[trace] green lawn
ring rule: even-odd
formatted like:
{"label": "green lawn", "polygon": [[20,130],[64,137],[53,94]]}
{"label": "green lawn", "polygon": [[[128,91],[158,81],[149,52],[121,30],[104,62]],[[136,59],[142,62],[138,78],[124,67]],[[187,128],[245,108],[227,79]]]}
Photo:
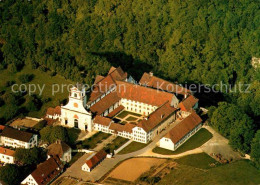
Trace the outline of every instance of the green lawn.
{"label": "green lawn", "polygon": [[125,154],[129,153],[134,152],[143,148],[149,144],[150,143],[146,144],[145,144],[133,141],[134,142],[132,142],[117,154]]}
{"label": "green lawn", "polygon": [[138,116],[138,117],[142,116],[139,114],[127,111],[123,111],[117,115],[116,116],[116,117],[121,118],[121,119],[126,117],[126,116],[130,114],[131,115]]}
{"label": "green lawn", "polygon": [[136,121],[138,118],[130,116],[125,120],[130,121]]}
{"label": "green lawn", "polygon": [[113,143],[109,143],[104,149],[107,153],[111,153],[115,150],[117,149],[128,141],[130,140],[119,136],[115,138],[112,142]]}
{"label": "green lawn", "polygon": [[100,132],[99,132],[95,134],[91,137],[83,141],[81,142],[83,143],[78,144],[77,147],[78,148],[90,149],[94,149],[97,145],[97,144],[102,142],[104,140],[108,138],[111,134]]}
{"label": "green lawn", "polygon": [[229,164],[221,165],[217,165],[214,167],[209,167],[209,164],[215,161],[205,154],[201,154],[191,155],[175,160],[180,164],[175,168],[167,175],[157,184],[162,185],[174,184],[183,185],[188,185],[186,184],[193,185],[209,184],[220,185],[230,185],[234,184],[239,185],[252,184],[256,184],[256,185],[260,183],[260,171],[251,165],[249,161],[245,160],[236,161]]}
{"label": "green lawn", "polygon": [[[67,86],[64,86],[63,92],[60,91],[60,92],[53,95],[52,92],[52,85],[55,84],[64,84],[66,85],[71,84],[75,84],[71,81],[67,80],[63,77],[59,75],[58,75],[51,77],[48,72],[43,72],[37,69],[31,69],[30,67],[26,66],[19,72],[11,74],[8,70],[1,70],[0,73],[0,90],[4,90],[7,92],[11,92],[11,87],[5,87],[6,80],[7,81],[15,81],[18,85],[22,85],[18,78],[21,74],[33,74],[34,76],[33,80],[29,83],[25,83],[27,87],[31,84],[35,84],[40,87],[41,87],[45,84],[43,92],[41,96],[40,95],[41,99],[46,99],[51,98],[49,102],[44,102],[43,105],[39,111],[31,112],[30,111],[29,116],[36,117],[42,117],[45,113],[46,109],[49,107],[54,107],[61,104],[59,102],[67,98],[68,98]],[[20,106],[25,106],[27,102],[28,95],[23,96],[27,100]],[[39,88],[37,88],[35,93],[39,95]],[[2,110],[0,113],[0,117],[2,117]],[[1,109],[5,109],[4,105]]]}
{"label": "green lawn", "polygon": [[180,164],[192,166],[197,168],[206,169],[211,168],[210,164],[218,165],[221,164],[207,154],[205,153],[201,153],[199,154],[189,155],[176,160],[176,162]]}
{"label": "green lawn", "polygon": [[204,128],[201,128],[200,130],[187,141],[182,145],[178,148],[177,149],[176,151],[172,151],[158,147],[155,147],[153,150],[153,152],[165,155],[172,155],[182,153],[187,151],[190,150],[194,149],[202,145],[210,139],[212,138],[212,134]]}

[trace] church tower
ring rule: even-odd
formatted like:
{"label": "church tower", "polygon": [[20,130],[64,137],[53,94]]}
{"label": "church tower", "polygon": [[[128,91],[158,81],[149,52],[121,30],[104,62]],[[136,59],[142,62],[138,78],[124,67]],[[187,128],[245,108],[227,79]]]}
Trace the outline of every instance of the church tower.
{"label": "church tower", "polygon": [[90,112],[89,112],[85,109],[86,105],[87,98],[86,96],[85,89],[83,88],[81,89],[77,87],[74,87],[70,89],[69,100],[66,106],[61,106],[61,123],[66,126],[78,128],[82,130],[87,130],[91,132],[93,128],[92,121],[92,116]]}

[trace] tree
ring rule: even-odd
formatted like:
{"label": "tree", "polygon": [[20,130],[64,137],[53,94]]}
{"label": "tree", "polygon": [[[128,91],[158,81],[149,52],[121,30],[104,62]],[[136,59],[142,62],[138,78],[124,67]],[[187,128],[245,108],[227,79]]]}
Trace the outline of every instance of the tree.
{"label": "tree", "polygon": [[15,154],[15,159],[21,163],[24,164],[30,165],[34,164],[38,164],[44,161],[44,159],[45,161],[47,156],[45,151],[44,150],[40,148],[35,147],[31,149],[26,149],[20,148],[16,149]]}
{"label": "tree", "polygon": [[210,123],[213,127],[217,129],[221,134],[228,138],[229,138],[230,144],[233,148],[240,150],[242,152],[246,153],[250,152],[250,145],[253,138],[256,127],[254,124],[253,120],[249,117],[242,111],[239,108],[239,107],[233,104],[229,104],[225,102],[220,102],[222,103],[219,103],[217,108],[213,113]]}
{"label": "tree", "polygon": [[18,107],[16,105],[8,104],[5,106],[4,112],[3,110],[4,113],[3,114],[6,121],[10,120],[16,116],[18,112]]}
{"label": "tree", "polygon": [[0,177],[1,181],[8,185],[19,185],[21,180],[21,170],[20,172],[19,167],[13,164],[6,164],[6,165],[0,168]]}
{"label": "tree", "polygon": [[52,143],[56,142],[58,140],[65,141],[63,142],[68,142],[68,136],[66,128],[65,128],[61,126],[57,126],[53,127],[50,134],[49,141]]}
{"label": "tree", "polygon": [[46,141],[44,142],[49,142],[50,144],[50,135],[52,130],[52,126],[47,126],[42,129],[40,131],[41,140]]}
{"label": "tree", "polygon": [[44,128],[40,131],[41,138],[44,142],[45,141],[49,143],[53,143],[57,141],[57,140],[61,140],[62,141],[67,142],[69,141],[69,137],[68,134],[67,129],[61,126],[57,126],[51,127],[53,126],[48,126]]}
{"label": "tree", "polygon": [[251,145],[251,158],[254,163],[256,167],[260,169],[260,131],[259,129],[256,133]]}
{"label": "tree", "polygon": [[31,81],[33,79],[34,75],[32,74],[23,74],[19,76],[18,79],[19,79],[21,83],[27,83]]}

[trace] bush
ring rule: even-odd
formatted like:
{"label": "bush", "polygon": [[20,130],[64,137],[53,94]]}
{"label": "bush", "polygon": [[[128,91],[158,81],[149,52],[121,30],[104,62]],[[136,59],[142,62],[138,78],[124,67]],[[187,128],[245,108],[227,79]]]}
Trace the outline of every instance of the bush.
{"label": "bush", "polygon": [[31,81],[33,81],[31,80],[35,77],[34,76],[33,74],[23,74],[19,76],[18,79],[19,79],[21,83],[27,83]]}
{"label": "bush", "polygon": [[5,87],[9,87],[13,85],[14,83],[15,85],[15,81],[6,81],[4,85]]}
{"label": "bush", "polygon": [[16,73],[18,70],[14,63],[8,65],[8,70],[12,73]]}
{"label": "bush", "polygon": [[47,71],[47,68],[44,66],[40,66],[39,69],[40,71],[45,72]]}
{"label": "bush", "polygon": [[5,104],[4,100],[0,97],[0,107],[4,105]]}
{"label": "bush", "polygon": [[51,71],[50,73],[50,77],[51,75],[52,77],[56,75],[57,73],[53,71]]}

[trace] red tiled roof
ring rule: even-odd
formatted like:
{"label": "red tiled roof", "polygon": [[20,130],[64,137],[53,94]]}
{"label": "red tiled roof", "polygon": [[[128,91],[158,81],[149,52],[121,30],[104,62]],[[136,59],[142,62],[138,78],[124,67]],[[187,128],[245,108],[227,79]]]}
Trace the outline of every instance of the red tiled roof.
{"label": "red tiled roof", "polygon": [[137,125],[137,126],[142,128],[147,132],[148,132],[154,128],[159,124],[167,119],[175,113],[177,109],[171,106],[170,105],[168,102],[165,102],[163,105],[158,108],[148,116],[148,119],[144,119],[140,121]]}
{"label": "red tiled roof", "polygon": [[98,115],[102,114],[105,110],[109,109],[112,105],[118,102],[119,102],[120,99],[115,91],[114,91],[110,93],[103,98],[98,102],[94,104],[94,105],[90,107],[90,109],[92,113],[96,113]]}
{"label": "red tiled roof", "polygon": [[116,80],[125,80],[127,77],[127,73],[124,72],[121,68],[122,67],[114,68],[112,67],[109,72],[107,76],[103,78],[99,81],[95,83],[95,87],[94,87],[92,92],[91,93],[90,97],[90,101],[92,101],[96,99],[103,94],[107,92],[107,91],[115,86],[116,86]]}
{"label": "red tiled roof", "polygon": [[5,126],[4,125],[0,125],[0,130],[4,130]]}
{"label": "red tiled roof", "polygon": [[99,162],[105,158],[106,158],[107,153],[103,150],[102,150],[98,152],[92,157],[90,158],[92,159],[87,160],[86,163],[90,169],[96,166]]}
{"label": "red tiled roof", "polygon": [[124,124],[126,125],[122,125],[118,123],[111,123],[110,127],[109,128],[110,130],[114,130],[117,134],[117,132],[121,132],[126,131],[124,132],[132,133],[132,130],[135,126],[136,128],[136,125],[129,123]]}
{"label": "red tiled roof", "polygon": [[171,102],[173,97],[176,95],[166,92],[160,91],[153,89],[130,83],[127,82],[117,81],[118,86],[117,87],[117,92],[119,97],[132,100],[133,101],[143,102],[144,103],[155,106],[160,106],[167,101]]}
{"label": "red tiled roof", "polygon": [[6,155],[10,156],[14,156],[15,152],[16,151],[12,150],[2,147],[0,147],[0,153]]}
{"label": "red tiled roof", "polygon": [[49,107],[46,112],[47,115],[61,115],[61,107],[59,106],[54,107],[56,108]]}
{"label": "red tiled roof", "polygon": [[179,141],[192,130],[202,122],[202,120],[193,110],[193,112],[178,124],[167,133],[164,137],[171,139],[174,144],[175,144]]}
{"label": "red tiled roof", "polygon": [[94,119],[93,122],[94,123],[101,124],[99,125],[109,126],[109,124],[113,121],[109,118],[108,118],[97,115]]}
{"label": "red tiled roof", "polygon": [[195,105],[199,100],[192,95],[189,95],[186,99],[179,103],[179,107],[180,107],[182,111],[190,111]]}
{"label": "red tiled roof", "polygon": [[104,79],[104,76],[98,75],[97,75],[95,79],[94,84],[95,84],[100,81]]}
{"label": "red tiled roof", "polygon": [[111,118],[118,114],[120,111],[124,110],[125,107],[122,105],[119,106],[107,115],[107,117]]}
{"label": "red tiled roof", "polygon": [[52,157],[50,158],[44,162],[38,165],[36,170],[34,170],[31,174],[32,176],[38,184],[45,185],[47,184],[60,174],[61,170],[62,172],[63,167],[60,160],[58,158],[54,158]]}
{"label": "red tiled roof", "polygon": [[192,93],[187,89],[186,88],[182,87],[181,86],[167,81],[158,77],[151,75],[147,73],[144,73],[142,77],[139,82],[140,84],[157,89],[159,89],[165,91],[172,92],[177,94],[181,94],[183,95]]}

